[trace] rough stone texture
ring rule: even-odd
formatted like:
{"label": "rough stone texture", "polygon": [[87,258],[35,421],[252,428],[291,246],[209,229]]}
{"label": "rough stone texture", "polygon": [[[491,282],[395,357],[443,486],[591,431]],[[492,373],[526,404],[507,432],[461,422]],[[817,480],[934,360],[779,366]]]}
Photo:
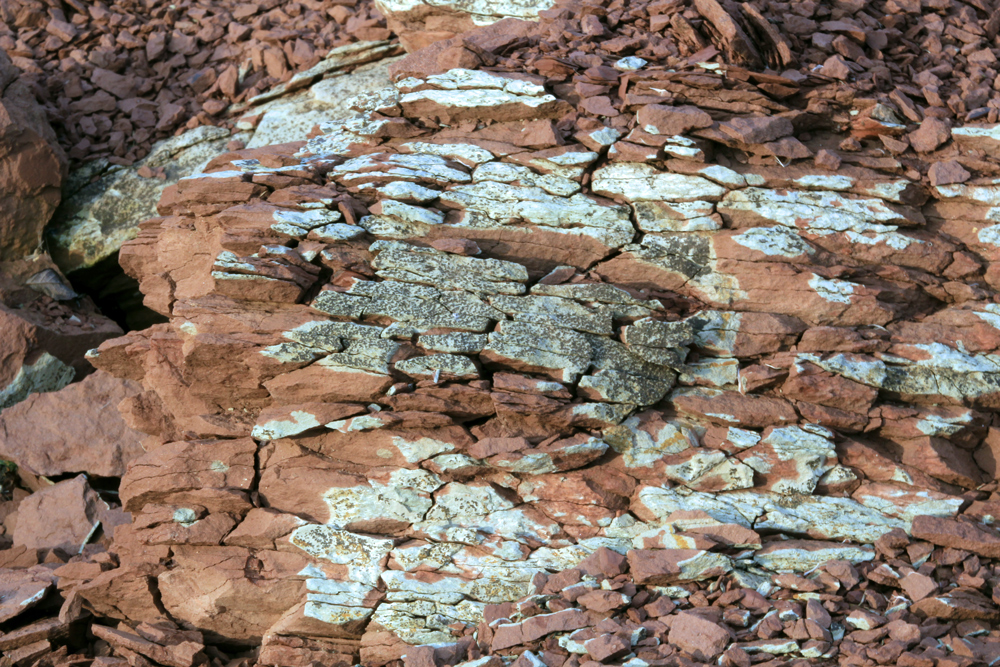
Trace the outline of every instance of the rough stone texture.
{"label": "rough stone texture", "polygon": [[407,51],[412,52],[450,38],[479,26],[489,25],[507,18],[536,20],[540,12],[554,6],[552,0],[506,0],[499,2],[484,0],[445,0],[441,2],[425,2],[421,0],[376,0],[376,6],[386,18],[388,27],[397,35]]}
{"label": "rough stone texture", "polygon": [[35,475],[55,476],[78,472],[104,477],[119,477],[124,474],[127,463],[143,453],[141,442],[144,435],[128,427],[117,410],[120,403],[137,395],[142,388],[133,381],[115,378],[99,370],[80,382],[69,385],[60,391],[32,395],[22,402],[0,413],[0,457],[13,462]]}
{"label": "rough stone texture", "polygon": [[[992,55],[955,45],[994,32],[973,9],[892,2],[878,22],[859,5],[775,7],[699,0],[690,4],[546,9],[535,23],[506,20],[436,43],[393,64],[393,86],[343,102],[356,115],[329,121],[303,143],[232,152],[164,191],[158,212],[122,250],[121,261],[166,323],[104,343],[89,356],[96,367],[141,384],[143,391],[122,404],[123,419],[148,437],[118,486],[122,508],[133,516],[104,543],[114,554],[76,588],[79,607],[126,623],[108,644],[167,661],[139,628],[172,619],[222,647],[261,646],[260,664],[489,665],[572,667],[588,660],[656,664],[895,664],[932,667],[992,662],[996,600],[997,439],[992,414],[1000,406],[994,177],[989,128],[963,133],[956,113],[974,123],[992,93],[944,67],[929,69],[909,84],[884,94],[881,88],[912,64],[897,57],[926,32],[927,52],[967,52],[968,62],[987,63]],[[969,174],[930,167],[953,160]],[[25,548],[8,559],[39,559]]]}
{"label": "rough stone texture", "polygon": [[[157,205],[164,191],[181,179],[200,172],[213,159],[228,152],[227,146],[235,139],[252,148],[301,140],[321,121],[345,114],[344,99],[389,84],[385,71],[392,60],[382,60],[399,52],[398,46],[387,42],[361,42],[332,52],[311,71],[303,72],[281,89],[254,98],[243,108],[242,115],[260,118],[255,125],[234,134],[222,127],[203,125],[155,144],[144,158],[128,166],[113,166],[91,183],[94,167],[85,167],[71,177],[66,189],[68,195],[54,215],[53,223],[46,231],[54,259],[65,272],[89,267],[118,251],[124,243],[137,235],[141,222],[157,215]],[[157,170],[162,177],[149,177],[150,170]],[[371,60],[380,61],[373,65],[363,65]],[[351,71],[360,64],[359,72]]]}
{"label": "rough stone texture", "polygon": [[[946,270],[959,246],[915,231],[927,218],[899,193],[915,186],[859,169],[840,180],[787,176],[769,167],[652,165],[618,161],[594,171],[596,153],[585,146],[517,147],[498,130],[489,139],[418,130],[418,118],[459,120],[500,110],[494,126],[548,112],[556,99],[533,81],[457,68],[360,97],[349,104],[363,115],[329,123],[294,156],[246,152],[163,194],[162,213],[122,250],[126,266],[170,324],[104,344],[90,356],[95,366],[142,383],[145,393],[127,409],[129,423],[163,444],[132,464],[120,492],[142,543],[183,547],[184,556],[158,576],[166,608],[201,630],[244,643],[280,631],[361,642],[373,664],[401,653],[391,645],[446,643],[454,636],[443,625],[480,623],[485,607],[528,595],[535,575],[580,567],[602,547],[624,556],[637,584],[675,587],[728,575],[747,582],[761,573],[807,573],[830,560],[868,564],[881,536],[911,529],[922,513],[950,520],[961,508],[960,494],[983,483],[973,450],[993,401],[991,352],[997,348],[987,304],[948,305],[940,326],[979,326],[984,343],[973,348],[924,343],[905,297],[916,288],[901,277]],[[216,591],[215,581],[242,582],[246,544],[268,565],[269,606],[242,617],[228,611],[243,589]],[[559,608],[497,627],[491,646],[498,651],[570,630]],[[663,215],[712,221],[699,230],[632,228],[628,207],[653,221],[647,202],[663,202]],[[736,121],[726,135],[742,142],[779,140],[793,127]],[[725,650],[722,634],[698,646],[678,625],[676,644],[712,659]],[[580,605],[593,611],[617,609],[623,598],[580,594]],[[609,659],[625,648],[608,639],[582,650]],[[259,470],[258,500],[275,514],[253,515],[249,490]],[[742,651],[789,651],[788,645],[746,644]],[[762,541],[756,530],[782,532],[792,541]],[[877,273],[883,264],[901,268],[892,282]],[[158,359],[166,353],[181,371],[168,373]],[[831,272],[831,257],[850,264],[851,271]],[[170,529],[165,508],[184,508]],[[249,434],[264,442],[254,462]],[[745,545],[753,556],[734,560],[736,545]],[[878,459],[858,448],[886,449]],[[317,265],[331,272],[317,285]]]}
{"label": "rough stone texture", "polygon": [[19,505],[17,522],[13,535],[14,545],[35,549],[60,549],[69,554],[80,553],[100,524],[103,502],[89,485],[85,475],[80,476],[54,485],[33,494]]}
{"label": "rough stone texture", "polygon": [[21,73],[5,53],[0,53],[0,189],[3,193],[0,203],[0,262],[18,259],[41,250],[43,230],[60,200],[60,187],[66,172],[66,158],[41,108],[35,100],[29,87],[20,79]]}

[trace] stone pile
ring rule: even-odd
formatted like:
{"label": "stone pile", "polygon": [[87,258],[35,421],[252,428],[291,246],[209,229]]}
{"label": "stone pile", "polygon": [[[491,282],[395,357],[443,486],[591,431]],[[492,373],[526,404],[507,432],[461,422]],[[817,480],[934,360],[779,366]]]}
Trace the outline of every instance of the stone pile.
{"label": "stone pile", "polygon": [[202,125],[232,124],[227,108],[265,92],[320,63],[330,50],[357,41],[386,40],[390,34],[371,2],[265,0],[261,2],[153,2],[45,3],[38,0],[13,0],[0,7],[0,46],[24,73],[72,162],[104,159],[115,165],[129,165],[145,156],[156,141]]}
{"label": "stone pile", "polygon": [[[512,602],[486,606],[478,629],[452,643],[409,648],[403,665],[501,665],[504,658],[522,666],[573,667],[584,664],[665,665],[717,664],[726,667],[829,664],[902,666],[995,664],[1000,651],[997,611],[988,597],[999,573],[991,560],[974,552],[938,547],[932,542],[911,538],[898,529],[881,537],[872,548],[853,554],[854,560],[832,559],[818,549],[811,551],[816,566],[810,574],[778,573],[751,588],[727,575],[708,582],[684,582],[682,555],[668,550],[634,550],[624,556],[602,547],[571,569],[534,578],[531,595]],[[771,543],[758,553],[779,561],[813,543]],[[698,535],[722,536],[722,532],[702,532],[708,515],[678,512],[674,523],[695,529]],[[730,549],[744,547],[738,542],[749,534],[727,543]]]}
{"label": "stone pile", "polygon": [[[989,67],[954,45],[963,38],[988,52],[991,7],[965,4],[725,3],[697,0],[646,5],[570,4],[531,9],[535,23],[511,18],[514,9],[471,3],[462,21],[494,23],[456,35],[459,7],[381,7],[410,45],[430,44],[390,66],[394,84],[344,102],[351,114],[302,132],[297,143],[233,150],[165,189],[154,217],[121,249],[120,262],[166,322],[104,342],[87,355],[99,372],[87,380],[121,416],[96,408],[72,434],[34,424],[32,415],[88,412],[74,387],[30,400],[0,416],[0,449],[20,465],[22,490],[12,491],[10,546],[0,556],[14,574],[53,581],[60,592],[14,625],[49,617],[92,632],[77,642],[17,629],[49,645],[10,661],[26,666],[104,660],[120,665],[353,665],[573,667],[590,664],[767,666],[816,664],[972,667],[998,660],[1000,513],[1000,318],[997,201],[1000,129],[964,94]],[[909,69],[933,61],[945,105],[908,83]],[[53,527],[33,519],[64,495],[81,509]],[[795,32],[796,17],[826,32]],[[935,16],[948,25],[933,48]]]}
{"label": "stone pile", "polygon": [[[594,115],[613,116],[629,103],[630,86],[621,87],[608,65],[623,58],[621,69],[633,70],[640,59],[676,68],[689,62],[710,61],[720,53],[728,65],[750,70],[734,79],[765,84],[770,96],[779,101],[795,94],[798,84],[811,87],[843,81],[849,91],[890,94],[904,121],[919,122],[926,116],[957,121],[984,120],[997,123],[1000,104],[996,81],[1000,71],[996,38],[1000,27],[1000,10],[984,0],[896,0],[816,2],[812,0],[737,2],[730,0],[677,0],[593,2],[459,2],[452,0],[430,3],[413,0],[375,0],[409,51],[450,40],[447,58],[452,67],[501,64],[505,69],[543,75],[561,94]],[[541,19],[531,38],[500,52],[487,48],[483,51],[463,45],[464,31],[508,17]],[[661,96],[686,97],[696,93],[701,107],[709,111],[727,99],[714,97],[694,79],[685,91],[683,79],[659,91]],[[753,97],[733,95],[730,100],[753,105]],[[764,73],[779,74],[784,78],[768,79]]]}

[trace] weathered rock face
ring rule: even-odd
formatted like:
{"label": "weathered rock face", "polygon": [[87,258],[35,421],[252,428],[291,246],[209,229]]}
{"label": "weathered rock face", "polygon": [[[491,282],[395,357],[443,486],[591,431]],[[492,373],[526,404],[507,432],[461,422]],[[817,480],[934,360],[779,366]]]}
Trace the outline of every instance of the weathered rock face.
{"label": "weathered rock face", "polygon": [[104,477],[121,477],[125,472],[127,463],[143,453],[141,441],[144,436],[126,426],[118,410],[119,403],[137,395],[141,389],[135,382],[115,378],[106,373],[98,371],[79,382],[70,385],[61,391],[35,394],[0,413],[0,458],[13,462],[33,475],[56,476],[78,472]]}
{"label": "weathered rock face", "polygon": [[526,20],[536,20],[539,13],[552,7],[554,2],[550,0],[504,0],[500,2],[488,0],[446,0],[442,2],[426,2],[422,0],[376,0],[375,5],[385,17],[389,28],[396,34],[407,51],[414,52],[438,42],[449,39],[480,26],[489,25],[507,18]]}
{"label": "weathered rock face", "polygon": [[0,53],[0,191],[3,195],[0,199],[0,262],[15,260],[41,250],[42,231],[60,201],[60,188],[66,169],[66,156],[57,144],[55,135],[29,88],[19,80],[20,72],[5,53]]}
{"label": "weathered rock face", "polygon": [[[235,135],[228,128],[204,125],[157,143],[144,158],[127,167],[105,165],[106,171],[91,183],[92,176],[100,173],[98,164],[82,167],[67,186],[67,197],[56,213],[52,224],[46,232],[54,259],[64,271],[70,272],[89,267],[117,252],[124,243],[137,235],[140,223],[156,215],[156,206],[164,190],[181,179],[199,172],[213,159],[227,152],[233,140],[254,148],[300,140],[321,120],[342,115],[344,99],[356,94],[388,85],[386,58],[400,53],[400,45],[389,42],[360,42],[334,49],[312,68],[296,74],[287,82],[248,100],[243,106]],[[373,61],[383,61],[373,67],[363,65]],[[351,71],[361,66],[357,74]]]}
{"label": "weathered rock face", "polygon": [[[157,212],[122,249],[121,261],[166,323],[101,344],[88,358],[128,389],[118,408],[127,427],[146,436],[122,475],[117,506],[103,514],[83,476],[39,489],[16,509],[38,518],[52,496],[73,510],[49,531],[10,517],[14,559],[39,560],[32,548],[72,551],[99,530],[110,554],[68,563],[65,612],[87,610],[125,625],[94,631],[119,654],[182,667],[204,664],[203,642],[260,649],[258,664],[499,665],[518,654],[518,667],[573,667],[583,662],[781,664],[784,659],[932,666],[994,662],[998,544],[997,517],[999,322],[994,300],[995,149],[989,127],[949,128],[941,113],[906,104],[913,88],[880,95],[887,73],[837,85],[878,54],[903,71],[887,38],[922,34],[889,15],[884,27],[849,22],[845,6],[789,12],[780,29],[814,33],[802,13],[826,18],[813,49],[844,52],[819,68],[764,74],[764,65],[790,67],[789,41],[755,6],[699,1],[648,7],[555,8],[533,23],[506,19],[433,45],[392,65],[394,85],[339,102],[353,113],[292,144],[233,151],[164,189]],[[14,600],[48,581],[35,575],[10,582]],[[944,6],[951,41],[972,18]],[[987,99],[964,90],[947,109]],[[272,129],[289,113],[276,101]]]}
{"label": "weathered rock face", "polygon": [[[128,425],[149,435],[146,454],[130,463],[120,491],[134,522],[114,534],[121,566],[85,592],[89,607],[106,614],[122,581],[156,592],[115,617],[137,621],[165,614],[218,640],[278,647],[300,635],[369,664],[385,664],[419,644],[451,643],[489,617],[493,606],[539,592],[542,576],[575,568],[602,547],[624,557],[636,584],[668,587],[725,576],[753,588],[779,573],[809,573],[830,560],[868,563],[875,543],[908,533],[930,517],[948,522],[995,485],[988,413],[997,407],[997,320],[986,287],[970,285],[988,257],[929,219],[949,197],[973,197],[857,165],[832,174],[804,163],[782,168],[729,158],[790,136],[795,126],[732,113],[718,119],[689,110],[668,111],[650,94],[627,103],[645,124],[628,131],[589,125],[537,78],[458,68],[417,77],[408,58],[394,86],[353,99],[354,117],[330,122],[308,143],[223,156],[165,191],[159,212],[122,251],[122,263],[168,323],[103,344],[89,356],[95,366],[144,387],[122,407]],[[494,629],[493,647],[509,648],[593,625],[576,611],[549,609],[556,617]],[[677,624],[675,644],[708,660],[727,643],[721,633],[697,638],[697,619]],[[652,67],[635,77],[648,92],[679,77]],[[609,640],[583,649],[608,660],[629,648]],[[695,75],[722,88],[729,78],[708,69]],[[640,161],[628,143],[650,149]],[[769,643],[740,650],[779,651]]]}
{"label": "weathered rock face", "polygon": [[[92,369],[83,357],[86,352],[103,341],[121,334],[122,330],[115,323],[98,313],[89,298],[83,299],[79,306],[64,304],[21,286],[11,291],[14,297],[0,301],[0,333],[5,343],[0,350],[0,410],[18,403],[33,393],[55,391],[67,385],[76,377],[82,377]],[[0,280],[6,278],[0,272]]]}

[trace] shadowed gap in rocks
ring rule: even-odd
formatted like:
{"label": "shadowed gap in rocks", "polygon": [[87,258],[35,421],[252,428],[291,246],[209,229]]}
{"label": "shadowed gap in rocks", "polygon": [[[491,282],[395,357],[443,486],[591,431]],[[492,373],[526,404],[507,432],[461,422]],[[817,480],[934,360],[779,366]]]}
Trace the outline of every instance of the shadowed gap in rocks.
{"label": "shadowed gap in rocks", "polygon": [[89,295],[105,315],[116,322],[124,331],[141,330],[158,323],[167,322],[167,318],[144,306],[138,282],[126,274],[119,264],[117,252],[92,266],[74,271],[67,276],[75,290],[79,293]]}

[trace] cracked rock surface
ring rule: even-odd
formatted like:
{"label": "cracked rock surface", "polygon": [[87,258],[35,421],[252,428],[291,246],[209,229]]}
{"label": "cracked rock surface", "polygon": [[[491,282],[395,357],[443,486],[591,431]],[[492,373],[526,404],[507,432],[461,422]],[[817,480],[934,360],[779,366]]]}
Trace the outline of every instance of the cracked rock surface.
{"label": "cracked rock surface", "polygon": [[[192,666],[232,657],[261,665],[564,666],[895,664],[923,667],[991,665],[1000,653],[998,490],[1000,374],[996,207],[1000,200],[989,116],[954,116],[954,129],[900,87],[889,94],[844,63],[861,61],[906,20],[910,5],[890,3],[882,29],[840,13],[823,24],[838,55],[815,74],[764,72],[764,62],[789,67],[792,44],[754,5],[700,0],[647,6],[643,17],[686,45],[638,42],[639,19],[617,6],[566,5],[537,12],[538,21],[499,20],[416,51],[392,66],[393,85],[344,102],[353,112],[297,143],[228,153],[164,190],[157,212],[121,250],[121,262],[165,323],[104,342],[87,355],[92,365],[120,381],[122,433],[141,434],[140,451],[103,453],[127,463],[112,504],[97,479],[73,476],[17,502],[9,561],[28,568],[9,584],[18,597],[49,585],[38,559],[79,551],[56,571],[66,624],[88,611],[101,620],[93,632],[129,665]],[[64,496],[74,510],[50,530],[27,532],[20,517]],[[984,16],[933,6],[952,22],[949,40],[997,31]],[[619,36],[595,43],[623,21]]]}

